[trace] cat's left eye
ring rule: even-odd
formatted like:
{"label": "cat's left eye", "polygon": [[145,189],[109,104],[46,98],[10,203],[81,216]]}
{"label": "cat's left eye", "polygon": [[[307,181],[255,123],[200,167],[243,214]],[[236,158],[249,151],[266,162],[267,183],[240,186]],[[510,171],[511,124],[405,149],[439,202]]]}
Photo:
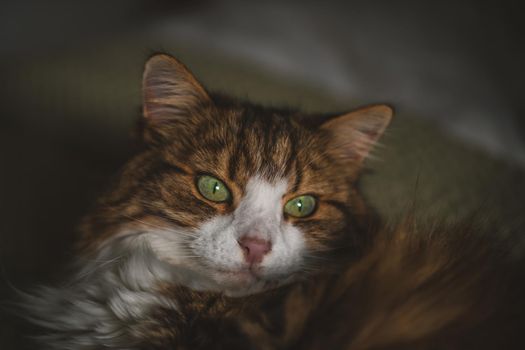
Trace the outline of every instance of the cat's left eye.
{"label": "cat's left eye", "polygon": [[303,195],[294,198],[287,202],[284,207],[284,212],[289,215],[299,218],[307,217],[313,213],[316,207],[316,200],[313,196],[309,195]]}
{"label": "cat's left eye", "polygon": [[201,195],[207,199],[211,201],[218,202],[225,202],[229,200],[231,196],[230,192],[224,183],[220,180],[212,176],[204,175],[197,178],[197,187]]}

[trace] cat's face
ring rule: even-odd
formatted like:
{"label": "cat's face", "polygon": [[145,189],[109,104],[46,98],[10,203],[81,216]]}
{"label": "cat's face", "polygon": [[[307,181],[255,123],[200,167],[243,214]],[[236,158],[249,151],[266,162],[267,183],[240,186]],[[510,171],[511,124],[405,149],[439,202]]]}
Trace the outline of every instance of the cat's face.
{"label": "cat's face", "polygon": [[257,292],[286,283],[306,273],[326,267],[330,257],[349,252],[356,245],[360,216],[364,215],[364,206],[354,187],[354,182],[362,161],[390,120],[391,110],[385,106],[372,107],[321,122],[310,121],[294,112],[274,110],[212,99],[184,66],[170,56],[158,55],[149,60],[144,75],[144,109],[146,121],[146,136],[152,146],[128,165],[114,194],[113,209],[129,219],[119,233],[140,232],[158,259],[172,266],[181,282],[194,289],[222,291],[229,295],[243,295]]}

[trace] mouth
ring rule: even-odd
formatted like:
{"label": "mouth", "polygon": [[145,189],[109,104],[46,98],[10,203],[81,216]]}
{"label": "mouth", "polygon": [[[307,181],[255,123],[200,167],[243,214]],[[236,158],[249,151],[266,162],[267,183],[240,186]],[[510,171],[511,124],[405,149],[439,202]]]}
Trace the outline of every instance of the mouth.
{"label": "mouth", "polygon": [[250,266],[250,267],[231,270],[227,270],[217,269],[217,272],[221,274],[221,275],[228,276],[232,278],[236,278],[242,280],[249,280],[258,281],[262,280],[262,275],[261,277],[260,269]]}
{"label": "mouth", "polygon": [[229,270],[221,269],[216,270],[218,281],[222,284],[227,285],[231,288],[245,289],[255,287],[253,286],[266,287],[273,282],[265,277],[262,272],[261,269],[256,266],[250,266],[242,268]]}
{"label": "mouth", "polygon": [[219,277],[218,279],[226,286],[232,296],[249,294],[261,292],[267,290],[276,288],[283,284],[283,279],[277,278],[271,278],[263,274],[260,268],[251,266],[250,267],[233,270],[217,270]]}

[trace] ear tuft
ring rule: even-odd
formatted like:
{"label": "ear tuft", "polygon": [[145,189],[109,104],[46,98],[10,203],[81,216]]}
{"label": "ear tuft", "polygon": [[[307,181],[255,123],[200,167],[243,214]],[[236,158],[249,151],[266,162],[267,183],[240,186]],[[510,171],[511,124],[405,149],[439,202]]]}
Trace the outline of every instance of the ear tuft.
{"label": "ear tuft", "polygon": [[368,155],[389,124],[393,115],[393,110],[390,106],[384,105],[374,105],[359,109],[343,115],[330,119],[321,126],[321,129],[328,131],[331,135],[329,143],[329,152],[338,158],[344,161],[350,161],[359,165]]}
{"label": "ear tuft", "polygon": [[183,64],[173,57],[165,54],[158,54],[151,57],[146,63],[143,75],[143,110],[144,116],[149,124],[156,124],[183,119],[189,116],[191,110],[201,105],[211,101],[208,94],[203,87]]}

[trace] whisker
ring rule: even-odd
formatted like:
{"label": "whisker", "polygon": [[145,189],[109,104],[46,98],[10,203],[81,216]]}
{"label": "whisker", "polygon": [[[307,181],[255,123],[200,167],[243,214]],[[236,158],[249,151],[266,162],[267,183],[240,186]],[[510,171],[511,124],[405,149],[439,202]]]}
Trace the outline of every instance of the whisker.
{"label": "whisker", "polygon": [[103,261],[101,264],[97,265],[96,264],[93,268],[86,271],[77,276],[78,279],[82,279],[88,277],[88,276],[93,274],[97,271],[107,266],[120,260],[121,260],[124,255],[120,255],[116,257],[105,261],[95,259],[90,261],[97,262]]}
{"label": "whisker", "polygon": [[310,155],[308,158],[309,158],[309,161],[306,163],[302,164],[301,169],[302,172],[306,172],[311,164],[319,160],[322,160],[323,156],[327,155],[325,154],[327,153],[323,151],[319,156],[314,157]]}
{"label": "whisker", "polygon": [[166,231],[176,234],[189,237],[196,237],[196,234],[195,234],[188,232],[184,232],[181,230],[175,230],[172,228],[165,226],[156,225],[154,224],[126,214],[121,214],[122,216],[142,224],[159,230]]}

